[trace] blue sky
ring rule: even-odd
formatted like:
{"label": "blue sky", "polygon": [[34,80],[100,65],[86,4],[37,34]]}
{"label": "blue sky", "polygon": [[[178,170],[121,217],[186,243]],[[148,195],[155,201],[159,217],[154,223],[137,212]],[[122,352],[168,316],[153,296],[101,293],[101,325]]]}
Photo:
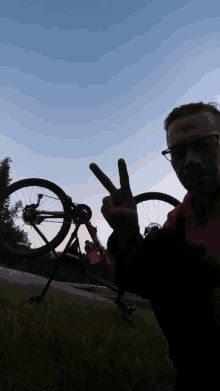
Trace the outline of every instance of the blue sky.
{"label": "blue sky", "polygon": [[[0,122],[1,126],[0,143],[0,160],[8,156],[13,160],[11,167],[11,178],[15,181],[29,177],[44,178],[56,183],[76,202],[88,204],[93,212],[92,223],[97,226],[99,239],[105,245],[112,230],[101,215],[102,200],[108,193],[90,171],[89,164],[95,162],[110,178],[115,185],[119,187],[118,158],[124,158],[127,164],[133,195],[154,190],[169,194],[182,201],[186,193],[170,164],[160,153],[167,148],[163,121],[174,107],[193,102],[220,102],[220,64],[220,17],[216,16],[220,3],[216,0],[171,1],[89,0],[67,1],[47,0],[9,0],[1,4],[0,31]],[[79,232],[80,244],[90,237],[82,226]]]}

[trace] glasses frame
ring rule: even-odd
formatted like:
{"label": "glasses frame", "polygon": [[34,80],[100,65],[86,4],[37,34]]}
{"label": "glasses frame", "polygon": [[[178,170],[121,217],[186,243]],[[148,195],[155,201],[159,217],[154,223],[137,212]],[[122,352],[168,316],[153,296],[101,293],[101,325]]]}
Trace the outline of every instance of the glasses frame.
{"label": "glasses frame", "polygon": [[[205,136],[201,136],[201,137],[197,139],[201,140],[199,139],[204,139],[210,137],[216,136],[218,141],[218,138],[219,140],[220,134],[218,133],[214,134]],[[166,153],[167,154],[172,152],[170,151],[172,148],[173,147],[169,148],[161,152],[165,157],[168,161],[172,161],[172,159],[170,160],[166,157]],[[184,146],[186,146],[186,147],[191,143],[193,142],[189,139],[185,144],[184,142]],[[195,141],[194,139],[193,141]]]}

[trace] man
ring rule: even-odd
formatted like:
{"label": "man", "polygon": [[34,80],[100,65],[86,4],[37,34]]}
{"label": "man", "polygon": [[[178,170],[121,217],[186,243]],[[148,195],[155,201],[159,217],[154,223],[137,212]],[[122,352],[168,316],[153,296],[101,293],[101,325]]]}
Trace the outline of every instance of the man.
{"label": "man", "polygon": [[212,307],[212,294],[214,289],[220,285],[220,252],[218,235],[220,224],[220,147],[218,139],[220,130],[220,113],[213,105],[201,103],[181,106],[173,110],[165,120],[168,149],[163,154],[170,153],[172,166],[182,184],[188,192],[181,204],[168,214],[168,219],[162,229],[148,235],[145,239],[140,235],[136,205],[132,196],[125,160],[119,159],[118,164],[121,188],[117,189],[97,165],[91,163],[90,168],[111,195],[104,198],[101,212],[113,231],[108,241],[108,251],[115,260],[116,266],[116,284],[121,288],[150,300],[159,324],[168,342],[172,361],[177,372],[175,391],[220,390],[219,370],[220,366],[220,327]]}

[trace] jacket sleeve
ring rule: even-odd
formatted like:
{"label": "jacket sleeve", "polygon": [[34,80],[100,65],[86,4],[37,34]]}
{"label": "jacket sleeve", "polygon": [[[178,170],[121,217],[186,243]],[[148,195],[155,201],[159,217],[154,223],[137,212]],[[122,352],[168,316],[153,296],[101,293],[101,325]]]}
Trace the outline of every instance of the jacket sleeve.
{"label": "jacket sleeve", "polygon": [[[162,268],[158,269],[157,265],[158,261],[152,264],[154,257],[152,257],[152,243],[149,247],[148,237],[143,238],[139,231],[138,233],[132,234],[125,233],[119,237],[116,232],[113,232],[108,239],[107,248],[108,253],[112,266],[113,264],[112,270],[114,273],[117,287],[128,292],[135,293],[144,298],[149,299],[150,295],[149,289],[149,281],[148,277],[158,275]],[[181,203],[177,207],[168,214],[167,224],[164,224],[163,228],[167,228],[172,232],[176,230],[177,214],[180,216]],[[152,234],[155,238],[153,248],[160,246],[160,235],[156,234]],[[178,229],[184,237],[185,227],[185,221],[181,221],[181,231],[179,226]]]}
{"label": "jacket sleeve", "polygon": [[120,290],[124,290],[131,293],[135,293],[144,298],[147,298],[148,293],[146,287],[146,283],[145,279],[146,275],[143,270],[146,254],[144,254],[143,247],[144,239],[140,233],[131,234],[127,234],[127,233],[120,237],[114,232],[110,236],[107,245],[109,256],[114,260],[115,266],[115,275],[116,285]]}

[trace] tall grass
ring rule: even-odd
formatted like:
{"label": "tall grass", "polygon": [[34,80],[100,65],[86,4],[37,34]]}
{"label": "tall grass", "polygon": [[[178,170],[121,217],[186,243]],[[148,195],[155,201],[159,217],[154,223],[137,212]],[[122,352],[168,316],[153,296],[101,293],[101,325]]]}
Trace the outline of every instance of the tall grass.
{"label": "tall grass", "polygon": [[1,330],[0,337],[0,389],[4,389],[4,384],[11,384],[11,390],[54,390],[80,390],[84,391],[109,389],[122,390],[155,390],[159,391],[162,387],[170,384],[175,379],[175,370],[170,359],[167,342],[157,322],[153,312],[138,309],[133,317],[139,327],[132,329],[120,316],[115,304],[97,301],[95,295],[88,293],[88,299],[80,296],[80,290],[72,290],[76,293],[64,292],[50,287],[41,303],[32,303],[30,298],[42,293],[42,287],[31,285],[27,283],[23,285],[15,284],[11,285],[8,281],[1,278],[0,311]]}

